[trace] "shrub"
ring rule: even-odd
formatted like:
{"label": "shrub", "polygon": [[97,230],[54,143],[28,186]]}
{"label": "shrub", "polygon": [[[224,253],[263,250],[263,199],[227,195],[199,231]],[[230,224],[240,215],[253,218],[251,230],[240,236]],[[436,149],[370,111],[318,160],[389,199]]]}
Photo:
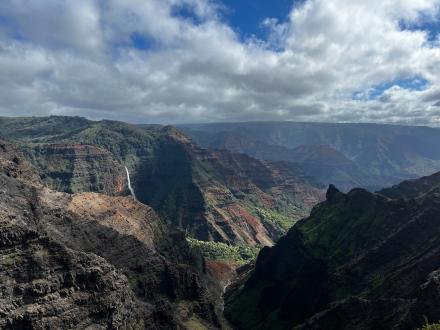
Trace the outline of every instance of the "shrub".
{"label": "shrub", "polygon": [[201,241],[187,236],[187,240],[191,248],[199,250],[206,259],[213,260],[222,260],[233,261],[241,263],[245,263],[255,259],[261,247],[255,247],[240,245],[234,246],[219,242],[207,241]]}

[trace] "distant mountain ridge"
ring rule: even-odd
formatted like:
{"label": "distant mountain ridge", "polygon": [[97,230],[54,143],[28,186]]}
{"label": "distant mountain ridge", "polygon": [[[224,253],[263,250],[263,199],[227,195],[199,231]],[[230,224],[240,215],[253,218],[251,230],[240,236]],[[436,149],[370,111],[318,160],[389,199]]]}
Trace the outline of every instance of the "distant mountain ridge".
{"label": "distant mountain ridge", "polygon": [[[260,159],[283,160],[298,163],[306,172],[325,184],[334,184],[344,191],[359,186],[375,190],[397,183],[403,180],[431,174],[440,170],[440,148],[438,144],[440,137],[440,129],[427,127],[369,124],[305,123],[295,122],[249,122],[245,123],[193,124],[177,126],[202,146],[217,149],[227,149],[232,151],[245,153]],[[316,154],[314,163],[321,166],[310,166],[310,162],[303,162],[302,152],[298,152],[298,148],[308,148],[315,149],[323,146],[333,149],[347,158],[351,163],[340,167],[327,164],[328,155],[324,153],[319,159]]]}

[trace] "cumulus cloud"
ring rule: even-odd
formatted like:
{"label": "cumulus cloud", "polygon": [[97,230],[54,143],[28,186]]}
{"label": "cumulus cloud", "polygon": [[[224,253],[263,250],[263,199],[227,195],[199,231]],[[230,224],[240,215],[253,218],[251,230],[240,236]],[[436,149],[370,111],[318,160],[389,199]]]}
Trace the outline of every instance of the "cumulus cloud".
{"label": "cumulus cloud", "polygon": [[[155,122],[166,123],[253,120],[299,120],[322,121],[387,122],[440,125],[440,42],[422,29],[424,20],[435,21],[438,17],[440,0],[307,0],[295,6],[284,23],[269,17],[260,23],[271,32],[266,40],[250,39],[244,41],[222,16],[222,4],[216,0],[3,0],[0,4],[0,115],[45,115],[50,114],[81,115],[96,119],[109,118],[140,122]],[[423,88],[412,88],[398,83],[412,78],[427,80]],[[141,38],[144,47],[137,46],[134,36]],[[376,97],[369,97],[374,88]]]}

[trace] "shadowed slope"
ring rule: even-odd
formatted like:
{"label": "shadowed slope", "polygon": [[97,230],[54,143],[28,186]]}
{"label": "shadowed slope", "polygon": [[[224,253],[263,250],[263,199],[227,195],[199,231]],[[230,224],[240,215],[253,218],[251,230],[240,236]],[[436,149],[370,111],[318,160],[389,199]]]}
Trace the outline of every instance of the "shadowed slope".
{"label": "shadowed slope", "polygon": [[[413,199],[391,199],[380,194],[375,194],[357,188],[344,195],[333,186],[328,189],[326,201],[315,207],[310,217],[298,223],[272,248],[264,248],[257,259],[255,270],[242,288],[232,294],[227,307],[227,314],[233,323],[241,328],[270,329],[290,328],[297,326],[301,329],[389,329],[395,326],[401,329],[413,329],[423,324],[425,315],[431,323],[440,319],[439,273],[440,269],[440,190],[435,185],[426,190],[428,178],[401,184],[412,192],[421,186],[424,194],[415,193]],[[435,182],[436,174],[429,179]]]}

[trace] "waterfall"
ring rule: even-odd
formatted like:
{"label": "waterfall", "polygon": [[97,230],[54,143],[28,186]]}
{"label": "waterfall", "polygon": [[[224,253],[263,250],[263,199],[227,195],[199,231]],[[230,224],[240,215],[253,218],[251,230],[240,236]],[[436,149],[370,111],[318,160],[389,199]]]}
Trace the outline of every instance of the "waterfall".
{"label": "waterfall", "polygon": [[127,178],[128,187],[133,198],[136,200],[136,196],[133,188],[131,185],[130,175],[128,170],[127,167],[125,167]]}

